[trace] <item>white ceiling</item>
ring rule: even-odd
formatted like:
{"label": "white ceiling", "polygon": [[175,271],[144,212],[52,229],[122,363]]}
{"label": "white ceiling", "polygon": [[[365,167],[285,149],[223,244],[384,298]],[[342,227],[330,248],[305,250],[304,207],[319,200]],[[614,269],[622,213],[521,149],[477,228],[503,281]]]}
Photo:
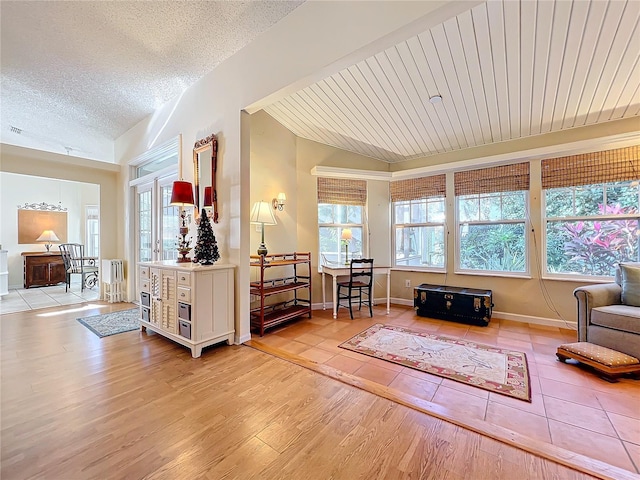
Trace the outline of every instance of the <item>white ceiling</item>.
{"label": "white ceiling", "polygon": [[301,1],[63,1],[38,2],[1,0],[0,5],[1,29],[1,121],[0,138],[1,142],[113,162],[113,144],[115,139],[244,46],[300,5]]}
{"label": "white ceiling", "polygon": [[[268,113],[298,136],[390,162],[394,162],[481,145],[640,115],[640,33],[639,29],[640,1],[622,1],[536,1],[491,0],[360,62],[265,108]],[[443,102],[432,104],[428,99],[441,94]]]}
{"label": "white ceiling", "polygon": [[[537,1],[491,0],[477,7],[265,107],[266,111],[298,136],[390,162],[640,115],[640,3],[636,0],[549,0]],[[215,1],[33,2],[1,0],[0,4],[1,32],[2,104],[0,138],[2,142],[113,162],[113,140],[299,6],[300,1]],[[427,99],[438,93],[443,102],[432,105]]]}

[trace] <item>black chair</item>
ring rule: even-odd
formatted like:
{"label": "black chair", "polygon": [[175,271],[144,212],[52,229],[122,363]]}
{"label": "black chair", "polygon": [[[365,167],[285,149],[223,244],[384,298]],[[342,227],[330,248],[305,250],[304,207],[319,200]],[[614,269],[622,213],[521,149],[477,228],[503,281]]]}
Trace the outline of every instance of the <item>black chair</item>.
{"label": "black chair", "polygon": [[64,244],[60,244],[59,247],[64,264],[66,275],[66,286],[65,291],[69,290],[72,273],[81,275],[81,292],[85,287],[92,288],[96,285],[98,278],[98,268],[95,264],[95,258],[88,259],[84,257],[84,245],[73,243],[68,243]]}
{"label": "black chair", "polygon": [[363,304],[369,307],[370,316],[373,317],[372,308],[373,265],[374,259],[352,259],[350,265],[350,273],[349,280],[337,283],[338,308],[342,306],[349,309],[351,318],[353,318],[352,304],[357,301],[358,305],[358,310],[360,310]]}

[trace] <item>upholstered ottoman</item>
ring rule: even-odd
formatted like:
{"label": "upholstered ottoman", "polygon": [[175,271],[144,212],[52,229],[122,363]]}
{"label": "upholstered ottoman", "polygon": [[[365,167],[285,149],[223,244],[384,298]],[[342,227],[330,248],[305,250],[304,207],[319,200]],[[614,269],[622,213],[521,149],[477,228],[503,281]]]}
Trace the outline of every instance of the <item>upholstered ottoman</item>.
{"label": "upholstered ottoman", "polygon": [[564,344],[558,347],[556,355],[560,361],[564,362],[570,358],[590,366],[600,373],[602,377],[611,382],[616,382],[618,377],[627,374],[633,374],[635,379],[637,377],[636,373],[640,372],[640,360],[632,356],[604,347],[586,342],[575,342],[577,343]]}

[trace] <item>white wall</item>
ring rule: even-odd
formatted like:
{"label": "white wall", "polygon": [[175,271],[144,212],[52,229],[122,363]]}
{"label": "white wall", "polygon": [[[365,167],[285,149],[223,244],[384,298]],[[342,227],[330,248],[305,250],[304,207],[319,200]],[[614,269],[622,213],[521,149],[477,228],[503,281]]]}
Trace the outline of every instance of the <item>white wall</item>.
{"label": "white wall", "polygon": [[[3,249],[8,250],[9,288],[21,288],[23,284],[23,260],[20,252],[34,252],[45,251],[44,244],[18,244],[17,206],[26,203],[47,203],[57,205],[60,201],[62,206],[67,208],[67,242],[85,243],[85,230],[84,213],[86,205],[99,205],[99,185],[90,184],[31,176],[4,172],[0,172],[0,241]],[[51,251],[59,251],[54,243]]]}

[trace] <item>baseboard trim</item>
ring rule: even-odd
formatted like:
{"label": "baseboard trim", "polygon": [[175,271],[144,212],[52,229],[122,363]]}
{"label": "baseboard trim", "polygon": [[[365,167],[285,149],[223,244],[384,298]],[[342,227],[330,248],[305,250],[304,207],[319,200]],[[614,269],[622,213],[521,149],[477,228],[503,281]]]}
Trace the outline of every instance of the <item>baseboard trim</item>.
{"label": "baseboard trim", "polygon": [[251,335],[250,333],[242,336],[239,336],[235,335],[234,338],[234,343],[238,345],[243,344],[243,343],[248,341],[251,340]]}
{"label": "baseboard trim", "polygon": [[[504,312],[494,310],[492,316],[497,318],[514,321],[522,323],[555,327],[574,330],[577,330],[577,323],[572,321],[542,317],[531,316]],[[390,302],[393,306],[393,304],[413,307],[413,299],[407,299],[391,297]],[[384,305],[386,302],[386,298],[375,299],[376,305]],[[312,310],[322,310],[322,303],[317,303],[312,305]],[[326,309],[332,309],[332,302],[328,301]]]}
{"label": "baseboard trim", "polygon": [[556,319],[523,315],[510,313],[497,311],[494,310],[492,316],[502,319],[531,324],[547,326],[550,326],[567,329],[577,330],[577,323],[560,319]]}

